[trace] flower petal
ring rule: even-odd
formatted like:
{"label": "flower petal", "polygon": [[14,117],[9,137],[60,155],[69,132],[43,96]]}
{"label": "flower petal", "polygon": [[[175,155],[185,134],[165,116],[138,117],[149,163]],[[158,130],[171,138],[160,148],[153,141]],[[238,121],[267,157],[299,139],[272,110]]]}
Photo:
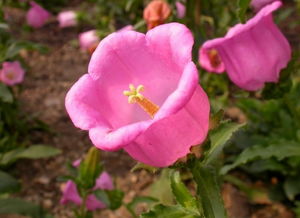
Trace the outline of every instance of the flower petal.
{"label": "flower petal", "polygon": [[146,36],[147,40],[151,46],[150,47],[153,53],[158,56],[165,61],[172,65],[176,65],[182,72],[186,64],[190,62],[192,58],[191,55],[192,49],[194,42],[194,40],[191,32],[185,25],[177,23],[169,23],[167,24],[161,25],[147,32]]}
{"label": "flower petal", "polygon": [[190,147],[201,143],[205,140],[208,130],[208,123],[210,107],[207,96],[201,87],[199,85],[188,104],[181,110],[177,113],[168,117],[162,119],[154,123],[132,143],[124,148],[134,159],[149,165],[159,167],[163,167],[171,165],[178,159],[186,155],[190,151]]}
{"label": "flower petal", "polygon": [[198,71],[194,63],[190,62],[191,63],[187,64],[181,76],[180,81],[177,88],[166,100],[155,116],[155,120],[160,119],[167,116],[178,112],[184,106],[185,106],[190,99],[193,95],[195,90],[198,86]]}
{"label": "flower petal", "polygon": [[69,91],[66,96],[65,103],[66,109],[71,119],[75,126],[84,130],[87,130],[99,125],[108,126],[106,120],[101,115],[102,102],[99,101],[99,99],[96,84],[91,78],[88,74],[85,74],[75,83]]}

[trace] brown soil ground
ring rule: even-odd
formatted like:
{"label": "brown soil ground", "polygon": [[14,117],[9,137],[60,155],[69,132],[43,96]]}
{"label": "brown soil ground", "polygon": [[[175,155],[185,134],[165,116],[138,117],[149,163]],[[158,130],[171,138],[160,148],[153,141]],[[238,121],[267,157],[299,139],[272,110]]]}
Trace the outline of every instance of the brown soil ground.
{"label": "brown soil ground", "polygon": [[[54,21],[41,28],[29,33],[25,33],[16,27],[20,27],[21,23],[24,18],[24,13],[16,13],[12,10],[14,16],[13,21],[15,26],[13,30],[17,37],[46,45],[49,49],[49,53],[41,54],[37,52],[26,52],[22,54],[28,67],[22,93],[20,97],[23,110],[28,113],[37,115],[41,120],[48,124],[55,134],[45,133],[40,133],[33,136],[35,143],[48,144],[58,148],[62,150],[62,154],[53,158],[45,160],[25,161],[20,161],[16,166],[19,173],[19,177],[22,183],[22,191],[18,194],[23,198],[41,204],[58,218],[72,218],[72,213],[71,206],[64,206],[59,204],[61,194],[60,189],[61,183],[57,181],[57,177],[63,175],[67,174],[65,164],[67,160],[73,161],[83,156],[88,149],[92,145],[88,137],[86,132],[76,129],[71,122],[65,110],[64,103],[64,99],[67,92],[77,79],[87,71],[87,67],[90,57],[88,53],[79,50],[78,45],[76,45],[78,33],[82,30],[74,28],[59,29],[57,23]],[[125,201],[130,201],[134,196],[146,194],[149,186],[156,177],[145,171],[130,173],[130,169],[134,166],[135,162],[125,153],[120,151],[118,152],[102,152],[102,158],[105,168],[115,179],[117,186],[125,192]],[[230,216],[234,218],[244,218],[251,217],[255,218],[272,217],[293,217],[284,215],[278,212],[279,209],[269,206],[259,210],[255,213],[246,198],[235,188],[232,185],[226,184],[223,189],[223,194]],[[100,213],[95,217],[123,218],[130,217],[129,213],[123,207],[113,212],[106,210]],[[277,215],[268,216],[273,210],[277,211]]]}

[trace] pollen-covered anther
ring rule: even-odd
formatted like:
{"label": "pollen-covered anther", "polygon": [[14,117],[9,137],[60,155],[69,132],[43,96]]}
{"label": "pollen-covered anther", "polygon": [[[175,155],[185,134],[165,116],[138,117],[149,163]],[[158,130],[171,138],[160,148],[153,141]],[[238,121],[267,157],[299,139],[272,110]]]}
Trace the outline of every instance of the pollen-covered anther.
{"label": "pollen-covered anther", "polygon": [[142,85],[137,86],[137,88],[134,87],[134,85],[130,84],[129,87],[130,90],[125,91],[122,93],[126,96],[128,96],[128,103],[132,104],[135,103],[136,103],[146,112],[153,118],[156,113],[159,109],[159,106],[155,104],[143,96],[140,92],[143,92],[144,90],[144,86]]}

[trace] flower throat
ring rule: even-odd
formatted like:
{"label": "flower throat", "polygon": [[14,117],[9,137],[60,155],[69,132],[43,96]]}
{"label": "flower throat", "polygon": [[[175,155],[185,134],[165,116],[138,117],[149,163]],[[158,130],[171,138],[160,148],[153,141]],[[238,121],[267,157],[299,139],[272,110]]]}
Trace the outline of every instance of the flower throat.
{"label": "flower throat", "polygon": [[152,119],[154,118],[154,116],[157,112],[159,110],[159,106],[155,104],[148,99],[143,96],[140,92],[143,92],[144,90],[144,86],[142,85],[137,86],[137,88],[133,87],[135,86],[131,84],[129,86],[130,91],[125,91],[122,93],[126,96],[128,96],[128,103],[132,104],[137,103],[145,112],[149,114]]}

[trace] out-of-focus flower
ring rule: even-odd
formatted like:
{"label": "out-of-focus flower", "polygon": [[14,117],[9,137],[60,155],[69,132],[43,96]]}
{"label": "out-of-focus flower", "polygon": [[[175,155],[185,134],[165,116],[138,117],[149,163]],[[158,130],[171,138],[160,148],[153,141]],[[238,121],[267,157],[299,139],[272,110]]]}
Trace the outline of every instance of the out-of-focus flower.
{"label": "out-of-focus flower", "polygon": [[[61,204],[65,204],[69,202],[72,202],[77,205],[81,205],[82,201],[81,197],[80,196],[76,187],[76,185],[73,181],[69,180],[67,183],[62,186],[62,189],[63,195],[60,201]],[[103,172],[96,181],[96,185],[94,186],[93,190],[101,189],[102,190],[112,190],[113,188],[113,183],[111,178],[107,172]],[[91,211],[98,209],[101,209],[106,207],[106,205],[102,202],[98,200],[95,196],[91,194],[87,197],[86,204],[87,209]]]}
{"label": "out-of-focus flower", "polygon": [[164,23],[166,19],[170,16],[171,12],[171,9],[167,2],[166,2],[163,0],[152,0],[147,6],[144,10],[143,14],[144,20],[145,20],[147,24],[148,30],[153,28],[159,25]]}
{"label": "out-of-focus flower", "polygon": [[96,30],[89,30],[91,31],[84,32],[80,34],[79,35],[79,41],[80,47],[83,51],[84,50],[90,51],[90,53],[94,53],[93,52],[99,44],[100,40],[99,36],[97,34]]}
{"label": "out-of-focus flower", "polygon": [[66,97],[66,108],[75,126],[84,130],[88,130],[90,138],[95,146],[101,149],[111,151],[123,148],[135,159],[146,164],[159,167],[169,166],[178,159],[188,154],[192,146],[200,144],[205,140],[208,130],[210,105],[206,94],[198,83],[198,71],[191,58],[191,52],[193,44],[193,38],[191,32],[183,24],[172,23],[159,26],[149,31],[146,35],[133,31],[125,31],[113,33],[102,40],[93,54],[89,65],[88,74],[83,75],[73,86],[69,91]]}
{"label": "out-of-focus flower", "polygon": [[186,12],[186,8],[184,4],[179,1],[178,0],[175,4],[177,12],[177,17],[180,18],[180,19],[185,17]]}
{"label": "out-of-focus flower", "polygon": [[125,31],[135,30],[133,29],[135,28],[131,25],[127,25],[118,30],[118,32]]}
{"label": "out-of-focus flower", "polygon": [[252,0],[250,4],[252,8],[256,11],[258,11],[268,4],[269,4],[275,1],[280,1],[278,0]]}
{"label": "out-of-focus flower", "polygon": [[75,11],[63,11],[65,12],[60,12],[57,17],[59,23],[59,27],[62,28],[76,26],[77,24],[77,15]]}
{"label": "out-of-focus flower", "polygon": [[287,40],[274,23],[272,17],[272,12],[281,6],[281,2],[277,1],[263,8],[255,17],[251,19],[245,24],[239,24],[230,29],[224,38],[219,38],[208,41],[204,43],[199,52],[199,59],[200,65],[208,71],[220,73],[226,70],[230,79],[239,87],[250,91],[254,91],[262,88],[266,82],[277,82],[279,78],[280,70],[286,67],[291,57],[291,49]]}
{"label": "out-of-focus flower", "polygon": [[29,25],[35,28],[39,28],[43,26],[49,18],[51,15],[48,11],[43,8],[38,4],[33,1],[30,2],[31,6],[31,7],[27,13],[26,17],[28,25]]}
{"label": "out-of-focus flower", "polygon": [[2,64],[2,68],[0,71],[0,80],[7,85],[9,85],[11,86],[22,82],[23,81],[25,72],[18,61],[13,61],[15,62],[5,62]]}

